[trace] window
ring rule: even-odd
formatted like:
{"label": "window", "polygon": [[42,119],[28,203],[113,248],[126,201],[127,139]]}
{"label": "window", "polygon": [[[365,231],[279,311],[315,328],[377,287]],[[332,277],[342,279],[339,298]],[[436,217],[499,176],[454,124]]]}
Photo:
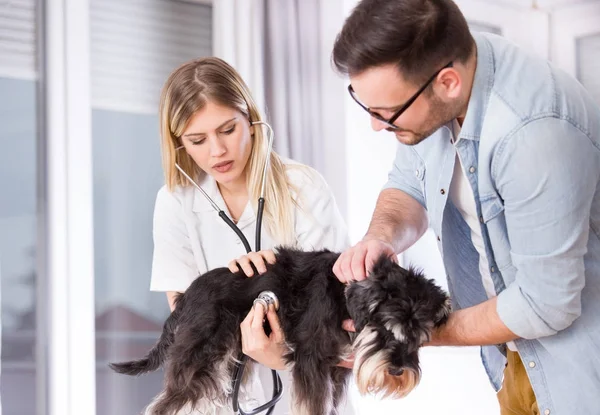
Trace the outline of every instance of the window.
{"label": "window", "polygon": [[37,159],[38,136],[37,121],[38,86],[36,17],[37,8],[35,0],[15,0],[0,4],[0,97],[0,158],[0,190],[2,197],[0,204],[0,280],[1,306],[0,313],[2,326],[1,347],[1,373],[2,393],[0,399],[4,413],[10,415],[27,415],[36,413],[38,380],[43,374],[41,368],[43,364],[38,357],[38,327],[36,315],[36,293],[39,281],[36,267],[38,214],[37,193],[39,169]]}
{"label": "window", "polygon": [[97,389],[97,415],[128,415],[140,412],[162,388],[162,372],[136,378],[116,374],[107,367],[108,362],[139,358],[146,354],[157,340],[169,311],[165,294],[149,292],[153,246],[152,235],[152,221],[155,197],[163,182],[159,143],[158,110],[160,90],[170,72],[185,61],[212,54],[212,6],[168,0],[149,0],[142,2],[124,2],[120,0],[91,0],[91,73],[94,192],[94,217]]}

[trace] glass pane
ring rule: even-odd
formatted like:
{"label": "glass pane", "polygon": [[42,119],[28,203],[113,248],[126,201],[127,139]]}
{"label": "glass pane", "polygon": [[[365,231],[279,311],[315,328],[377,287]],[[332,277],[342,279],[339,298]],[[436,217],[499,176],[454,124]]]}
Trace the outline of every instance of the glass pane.
{"label": "glass pane", "polygon": [[596,100],[599,105],[600,103],[600,33],[593,35],[584,37],[577,39],[577,59],[578,77],[580,81],[592,95]]}
{"label": "glass pane", "polygon": [[139,413],[161,389],[163,374],[158,372],[136,378],[115,374],[107,367],[107,363],[142,357],[155,344],[169,311],[165,294],[149,292],[152,251],[152,217],[157,190],[163,185],[157,117],[160,90],[168,75],[176,66],[190,59],[211,54],[211,31],[212,11],[210,6],[176,1],[148,0],[141,2],[124,2],[120,0],[91,0],[92,121],[94,176],[94,219],[96,294],[97,415],[130,415]]}
{"label": "glass pane", "polygon": [[1,412],[7,415],[32,415],[36,413],[37,376],[42,374],[42,363],[37,360],[36,294],[37,280],[36,267],[37,229],[37,97],[36,34],[35,26],[36,12],[36,0],[20,0],[0,3],[0,98],[0,190],[0,234],[1,352]]}

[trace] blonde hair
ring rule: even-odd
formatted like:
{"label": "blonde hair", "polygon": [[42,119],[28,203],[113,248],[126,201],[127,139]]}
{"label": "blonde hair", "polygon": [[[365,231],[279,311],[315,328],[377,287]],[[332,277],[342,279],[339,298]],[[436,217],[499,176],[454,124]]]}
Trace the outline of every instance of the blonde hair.
{"label": "blonde hair", "polygon": [[[189,155],[184,150],[177,150],[182,144],[181,137],[190,119],[210,101],[239,111],[251,122],[262,121],[261,115],[246,84],[236,70],[224,61],[215,57],[207,57],[188,62],[176,69],[168,78],[163,88],[160,103],[160,127],[162,160],[167,188],[171,191],[177,186],[186,187],[192,185],[175,166],[176,161],[190,177],[195,179],[203,173]],[[294,218],[293,214],[295,202],[292,196],[293,187],[288,179],[285,166],[280,157],[273,150],[270,157],[265,186],[265,204],[263,216],[263,225],[278,244],[295,245]],[[253,208],[256,213],[262,184],[262,175],[267,155],[267,138],[262,127],[256,124],[253,136],[251,153],[246,168],[248,194]]]}

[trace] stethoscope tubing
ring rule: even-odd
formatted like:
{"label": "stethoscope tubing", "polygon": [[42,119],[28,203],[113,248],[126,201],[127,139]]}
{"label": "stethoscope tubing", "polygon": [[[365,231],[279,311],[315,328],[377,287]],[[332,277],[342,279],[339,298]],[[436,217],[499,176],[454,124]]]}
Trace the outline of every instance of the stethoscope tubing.
{"label": "stethoscope tubing", "polygon": [[[244,372],[249,357],[242,353],[239,359],[240,362],[236,368],[234,376],[234,383],[232,397],[232,404],[234,412],[241,415],[256,415],[268,409],[267,415],[272,413],[277,403],[283,396],[283,385],[278,372],[272,369],[273,389],[272,400],[246,413],[240,406],[238,399]],[[268,123],[261,121],[251,122],[252,125],[261,125],[268,128],[268,145],[266,161],[263,170],[260,196],[258,202],[255,237],[255,251],[258,252],[261,248],[261,237],[262,221],[265,201],[264,197],[267,172],[270,164],[270,158],[273,146],[274,133],[272,128]],[[221,218],[236,234],[243,244],[247,253],[253,252],[247,239],[240,229],[201,187],[182,169],[178,163],[174,164],[178,170],[208,201]],[[183,145],[175,149],[177,151],[183,148]]]}

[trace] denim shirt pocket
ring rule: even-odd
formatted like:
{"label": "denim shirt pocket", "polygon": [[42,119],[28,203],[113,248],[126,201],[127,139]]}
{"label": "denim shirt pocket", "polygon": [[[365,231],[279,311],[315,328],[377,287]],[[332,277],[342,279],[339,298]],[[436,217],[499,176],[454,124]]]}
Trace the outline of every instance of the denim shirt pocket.
{"label": "denim shirt pocket", "polygon": [[481,197],[481,214],[483,223],[487,224],[494,219],[499,215],[504,212],[504,206],[502,202],[498,196],[494,195],[487,196]]}
{"label": "denim shirt pocket", "polygon": [[503,275],[505,270],[512,278],[512,259],[510,253],[510,246],[506,227],[505,212],[505,207],[500,197],[496,194],[484,196],[481,200],[481,215],[482,221],[487,231],[492,257],[491,261],[495,263],[498,269]]}
{"label": "denim shirt pocket", "polygon": [[420,187],[425,202],[427,205],[427,200],[426,183],[425,179],[426,175],[426,170],[425,165],[422,161],[417,161],[415,164],[415,174],[416,178],[419,183]]}

